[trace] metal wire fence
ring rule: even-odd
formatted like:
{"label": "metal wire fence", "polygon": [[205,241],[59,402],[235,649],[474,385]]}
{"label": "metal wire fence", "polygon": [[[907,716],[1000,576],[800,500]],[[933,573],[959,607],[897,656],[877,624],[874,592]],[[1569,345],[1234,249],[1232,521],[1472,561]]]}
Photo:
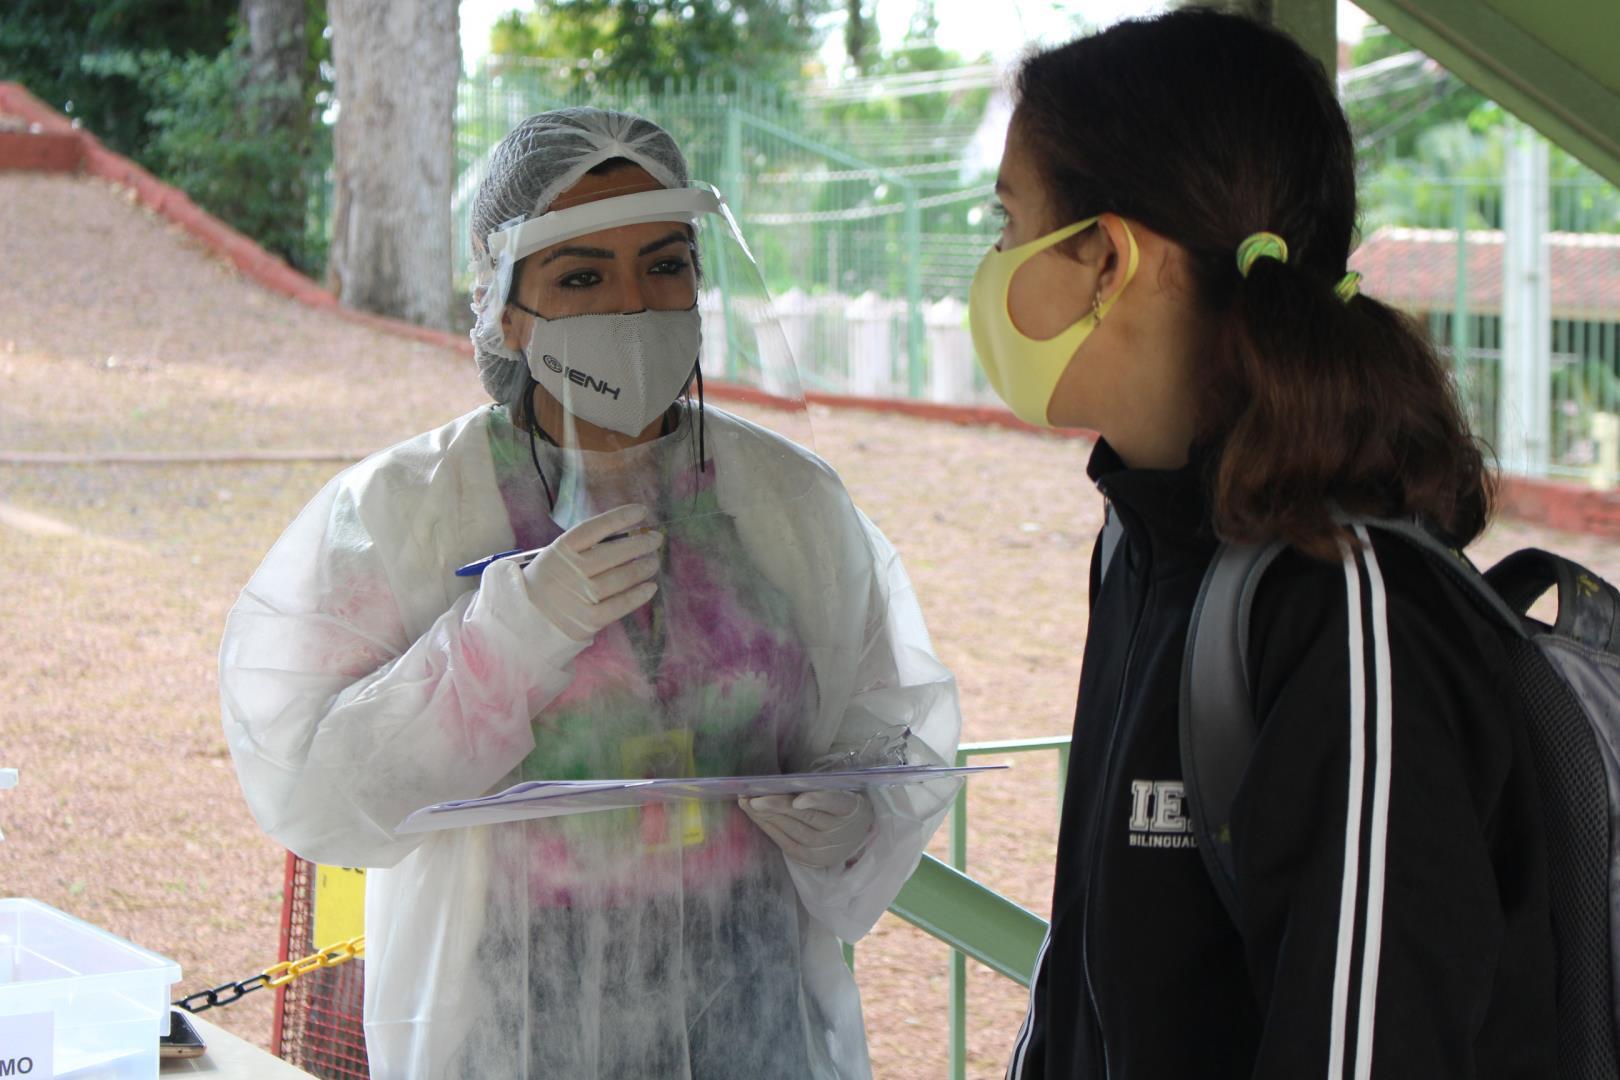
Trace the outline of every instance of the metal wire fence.
{"label": "metal wire fence", "polygon": [[[997,227],[987,211],[1006,111],[992,70],[975,68],[916,87],[859,86],[845,90],[785,95],[735,78],[580,88],[574,72],[512,60],[492,65],[461,85],[456,130],[458,176],[453,203],[458,266],[468,265],[467,217],[489,147],[522,118],[541,109],[585,103],[639,112],[668,127],[689,155],[694,176],[717,184],[736,211],[772,291],[808,389],[979,405],[994,400],[974,360],[965,311],[969,282]],[[1366,291],[1415,314],[1452,365],[1477,429],[1512,471],[1616,484],[1611,416],[1620,414],[1620,192],[1592,173],[1566,169],[1542,183],[1530,224],[1509,212],[1510,175],[1499,166],[1474,169],[1489,178],[1460,180],[1385,168],[1363,187],[1364,237],[1354,263],[1367,274]],[[1509,235],[1530,237],[1535,250],[1516,259]],[[929,101],[918,96],[932,85],[945,86]]]}
{"label": "metal wire fence", "polygon": [[[1367,291],[1415,315],[1450,364],[1476,432],[1494,449],[1512,472],[1589,480],[1601,488],[1615,486],[1613,417],[1620,412],[1620,192],[1593,176],[1548,180],[1523,192],[1515,179],[1464,180],[1415,175],[1369,185],[1363,194],[1370,225],[1354,260],[1367,275]],[[1516,221],[1507,203],[1515,197],[1530,197],[1530,220]]]}
{"label": "metal wire fence", "polygon": [[[786,96],[731,79],[579,90],[548,67],[511,64],[463,81],[457,115],[458,178],[452,203],[458,268],[469,264],[468,216],[489,147],[522,118],[539,110],[583,103],[638,112],[668,128],[686,152],[694,177],[717,184],[737,214],[782,314],[808,387],[836,392],[967,401],[987,400],[988,390],[973,364],[964,303],[973,271],[994,236],[993,218],[985,212],[997,161],[974,156],[981,124],[947,116],[912,129],[843,101]],[[987,86],[953,90],[988,97]]]}

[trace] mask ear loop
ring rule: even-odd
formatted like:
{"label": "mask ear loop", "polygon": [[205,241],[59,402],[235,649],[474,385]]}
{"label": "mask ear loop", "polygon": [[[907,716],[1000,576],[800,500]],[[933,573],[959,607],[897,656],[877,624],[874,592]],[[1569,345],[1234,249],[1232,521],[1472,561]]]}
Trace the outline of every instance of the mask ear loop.
{"label": "mask ear loop", "polygon": [[699,430],[698,451],[699,455],[698,472],[707,474],[708,469],[705,440],[706,434],[706,419],[703,380],[700,360],[695,362],[694,369],[698,391],[698,424]]}
{"label": "mask ear loop", "polygon": [[[525,383],[523,412],[528,434],[531,458],[547,499],[548,512],[555,512],[555,499],[551,488],[539,461],[537,446],[537,432],[549,444],[555,446],[555,442],[540,429],[534,402],[535,383],[531,376]],[[527,357],[520,348],[519,353],[527,366]]]}

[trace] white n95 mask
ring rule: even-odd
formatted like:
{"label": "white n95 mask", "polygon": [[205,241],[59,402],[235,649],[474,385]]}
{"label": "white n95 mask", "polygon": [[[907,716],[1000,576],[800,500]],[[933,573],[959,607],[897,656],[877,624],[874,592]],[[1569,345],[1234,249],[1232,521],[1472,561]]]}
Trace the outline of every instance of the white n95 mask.
{"label": "white n95 mask", "polygon": [[630,436],[639,435],[677,399],[693,375],[701,344],[701,317],[695,305],[687,310],[638,312],[626,314],[587,314],[554,319],[536,317],[525,357],[533,378],[574,416],[589,423]]}

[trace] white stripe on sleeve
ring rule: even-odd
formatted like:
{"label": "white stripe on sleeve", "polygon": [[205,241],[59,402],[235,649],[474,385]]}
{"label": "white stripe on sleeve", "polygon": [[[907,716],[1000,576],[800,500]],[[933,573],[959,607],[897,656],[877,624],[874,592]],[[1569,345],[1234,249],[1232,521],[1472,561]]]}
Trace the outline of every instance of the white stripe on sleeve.
{"label": "white stripe on sleeve", "polygon": [[1039,949],[1032,972],[1029,991],[1029,1006],[1015,1046],[1015,1052],[1007,1074],[1007,1080],[1021,1080],[1029,1042],[1032,1035],[1036,988],[1049,943],[1051,930],[1049,926]]}
{"label": "white stripe on sleeve", "polygon": [[1346,547],[1343,553],[1348,622],[1349,700],[1349,769],[1339,926],[1330,1022],[1328,1080],[1343,1080],[1345,1069],[1348,1010],[1359,875],[1359,858],[1365,764],[1365,688],[1363,618],[1360,581],[1355,553]]}
{"label": "white stripe on sleeve", "polygon": [[1392,690],[1386,595],[1381,571],[1366,529],[1358,525],[1355,532],[1366,546],[1365,560],[1368,576],[1374,648],[1376,719],[1374,742],[1375,765],[1372,816],[1370,824],[1367,909],[1360,983],[1355,1080],[1370,1080],[1384,904],[1386,858],[1392,760]]}

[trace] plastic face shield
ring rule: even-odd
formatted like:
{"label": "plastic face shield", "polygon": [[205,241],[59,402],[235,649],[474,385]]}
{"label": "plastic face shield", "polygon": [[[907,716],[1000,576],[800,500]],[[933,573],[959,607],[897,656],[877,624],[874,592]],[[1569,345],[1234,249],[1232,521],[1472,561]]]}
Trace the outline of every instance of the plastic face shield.
{"label": "plastic face shield", "polygon": [[[804,495],[814,471],[803,460],[813,443],[799,375],[757,264],[720,194],[707,184],[683,188],[617,192],[512,224],[491,235],[480,275],[480,322],[499,320],[502,295],[513,301],[506,311],[538,389],[533,396],[538,465],[555,520],[565,527],[630,500],[648,504],[656,521],[784,503]],[[756,429],[715,414],[714,399],[727,409],[740,409]],[[518,402],[513,414],[527,427],[527,402]],[[699,377],[707,386],[707,409],[699,411]]]}

